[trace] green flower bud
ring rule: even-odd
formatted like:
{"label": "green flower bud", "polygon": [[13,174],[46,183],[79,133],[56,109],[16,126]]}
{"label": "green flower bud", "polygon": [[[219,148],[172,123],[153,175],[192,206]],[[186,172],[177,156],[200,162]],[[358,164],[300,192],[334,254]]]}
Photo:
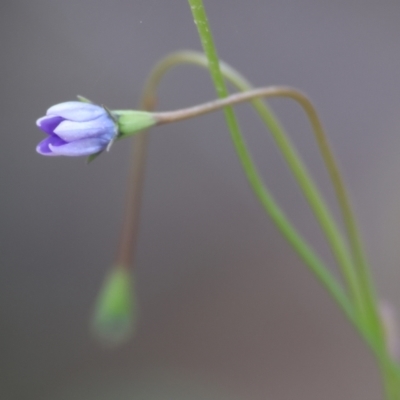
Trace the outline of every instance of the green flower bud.
{"label": "green flower bud", "polygon": [[114,268],[106,278],[101,291],[97,300],[93,321],[93,330],[96,337],[102,342],[108,345],[117,345],[129,339],[134,330],[137,314],[133,280],[131,275],[125,268]]}

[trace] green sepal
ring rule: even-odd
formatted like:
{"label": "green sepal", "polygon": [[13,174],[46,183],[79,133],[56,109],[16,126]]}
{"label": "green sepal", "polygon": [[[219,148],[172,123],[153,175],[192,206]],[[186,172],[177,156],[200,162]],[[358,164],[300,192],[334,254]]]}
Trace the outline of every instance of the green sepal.
{"label": "green sepal", "polygon": [[94,160],[101,154],[102,154],[104,150],[102,150],[98,152],[90,155],[87,157],[86,162],[88,164],[92,162]]}
{"label": "green sepal", "polygon": [[93,331],[96,337],[102,342],[107,345],[118,345],[129,339],[134,331],[137,314],[134,284],[132,275],[125,268],[115,267],[106,278],[97,300],[92,325]]}
{"label": "green sepal", "polygon": [[144,111],[126,110],[117,110],[112,112],[116,118],[118,126],[119,134],[119,138],[121,138],[132,135],[138,132],[156,125],[157,121],[153,113],[148,112]]}
{"label": "green sepal", "polygon": [[77,95],[77,97],[79,101],[91,104],[93,104],[93,102],[85,97],[80,95]]}

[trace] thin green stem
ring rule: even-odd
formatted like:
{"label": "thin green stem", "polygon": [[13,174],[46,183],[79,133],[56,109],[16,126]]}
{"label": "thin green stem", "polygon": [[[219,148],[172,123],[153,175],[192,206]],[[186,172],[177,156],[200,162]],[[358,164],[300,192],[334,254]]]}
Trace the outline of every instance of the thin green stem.
{"label": "thin green stem", "polygon": [[[167,71],[176,66],[186,63],[208,68],[208,62],[203,53],[192,51],[181,51],[170,54],[160,61],[157,64],[150,73],[145,85],[145,89],[146,97],[153,100],[157,98],[157,90],[161,80]],[[222,75],[231,83],[239,89],[245,91],[251,89],[252,87],[248,81],[233,68],[227,64],[221,61],[220,63]],[[267,114],[269,111],[264,103],[257,99],[250,101],[256,109],[263,121],[268,125],[269,119],[267,119],[266,114],[268,117],[272,114]],[[181,118],[179,114],[181,110],[175,112],[179,115],[172,115],[172,118]],[[198,111],[198,107],[196,105],[194,112]],[[311,110],[310,120],[314,114]],[[155,113],[159,115],[164,113]]]}
{"label": "thin green stem", "polygon": [[[351,246],[359,272],[361,267],[360,278],[367,282],[361,283],[362,288],[372,288],[368,274],[365,257],[364,257],[355,219],[352,212],[346,191],[339,172],[327,139],[322,127],[317,117],[317,124],[313,123],[313,119],[311,119],[312,126],[317,125],[319,129],[314,129],[314,133],[321,152],[322,157],[326,165],[332,180],[347,229],[348,235],[352,244]],[[263,101],[259,100],[255,100],[251,102],[264,122],[269,128],[276,142],[293,173],[303,176],[308,174],[307,169],[302,167],[302,162],[293,164],[293,153],[296,158],[296,153],[290,140],[276,118]],[[184,63],[188,63],[208,68],[208,62],[206,57],[201,53],[193,51],[180,51],[171,54],[159,62],[150,74],[145,86],[145,90],[150,99],[155,96],[156,89],[165,72],[174,66]],[[220,68],[223,75],[228,81],[242,91],[246,91],[252,89],[252,85],[240,74],[234,69],[224,62],[220,61]],[[378,315],[374,301],[373,290],[366,290],[366,296],[369,307],[376,310],[373,314]],[[304,186],[304,178],[299,181],[300,186],[304,192],[308,192],[308,188]],[[307,178],[305,184],[307,185]]]}
{"label": "thin green stem", "polygon": [[[243,142],[240,150],[241,160],[245,165],[245,170],[252,187],[264,208],[282,233],[291,244],[306,264],[332,296],[344,313],[357,328],[361,332],[362,328],[354,312],[353,307],[340,285],[323,262],[297,232],[286,217],[284,213],[276,203],[261,179]],[[164,75],[170,68],[183,63],[189,63],[205,67],[209,66],[207,60],[202,53],[187,51],[183,51],[171,54],[160,61],[150,73],[145,85],[144,96],[147,102],[156,102],[158,87]],[[223,63],[222,68],[225,77],[240,89],[244,90],[251,86],[236,71],[227,64]],[[366,339],[373,344],[373,338],[371,337]],[[254,105],[258,100],[253,100]]]}
{"label": "thin green stem", "polygon": [[[347,298],[343,293],[342,289],[338,292],[339,287],[337,282],[323,263],[315,254],[292,226],[265,186],[253,162],[240,131],[235,115],[231,107],[225,107],[224,111],[229,129],[230,129],[234,145],[247,177],[252,188],[263,206],[272,219],[287,239],[297,251],[306,263],[321,280],[342,308],[346,309],[346,314],[351,315],[354,320],[354,314]],[[213,45],[205,15],[201,2],[193,0],[189,0],[193,14],[203,42],[204,49],[208,58],[208,64],[219,97],[226,97],[228,93],[223,80],[222,75],[219,70],[218,59]]]}
{"label": "thin green stem", "polygon": [[[366,319],[366,313],[362,290],[358,281],[352,258],[343,239],[339,229],[328,208],[322,196],[318,190],[299,155],[280,125],[270,112],[268,120],[271,133],[311,207],[329,243],[335,258],[340,268],[349,290],[351,297],[354,302],[357,312],[362,319]],[[189,0],[189,1],[203,47],[209,62],[208,66],[219,97],[226,97],[228,94],[223,77],[219,68],[218,57],[215,48],[205,12],[201,1],[197,0]],[[234,145],[238,152],[238,147],[245,145],[239,131],[237,122],[233,110],[227,107],[224,112]]]}
{"label": "thin green stem", "polygon": [[[226,97],[228,94],[222,74],[219,67],[219,61],[205,11],[201,0],[188,0],[198,31],[204,50],[208,60],[208,67],[218,95],[220,97]],[[245,145],[240,133],[233,110],[227,106],[224,111],[226,119],[235,147],[249,180],[257,195],[257,186],[260,185],[258,174],[253,165],[251,159],[247,159],[248,154],[247,149],[243,150]],[[360,287],[360,283],[356,274],[352,260],[351,258],[348,266],[346,261],[341,265],[342,269],[348,267],[352,269],[351,275],[356,275],[356,287],[352,287],[353,282],[348,282],[349,288],[352,292],[352,296],[358,310],[359,315],[364,319],[365,315],[375,311],[373,302],[372,309],[368,307],[365,311],[365,292],[369,287]],[[390,377],[392,369],[390,362],[382,361],[381,364],[385,380],[386,394],[388,398],[393,398],[394,388],[394,382]],[[377,328],[368,324],[369,328],[373,329],[375,338],[374,341],[378,346],[378,360],[387,359],[380,334],[376,336],[379,331],[375,330]],[[364,336],[369,335],[368,328],[362,322]],[[368,277],[361,282],[365,285],[370,283]],[[368,323],[370,320],[371,316],[367,315]],[[379,317],[375,320],[379,325]],[[353,247],[355,241],[351,239]],[[361,292],[362,296],[358,297]],[[373,296],[370,292],[368,295]],[[362,250],[360,245],[359,250]]]}
{"label": "thin green stem", "polygon": [[[388,365],[390,361],[385,353],[380,350],[380,346],[376,343],[376,339],[360,322],[356,317],[348,300],[339,285],[335,281],[332,288],[329,288],[329,281],[335,279],[330,274],[327,268],[319,258],[315,254],[309,258],[304,256],[295,245],[295,249],[312,271],[319,270],[316,274],[318,278],[328,290],[358,331],[364,338],[382,364]],[[159,62],[151,72],[146,82],[143,97],[147,103],[156,103],[158,87],[163,77],[168,70],[175,66],[186,63],[207,67],[208,63],[203,54],[197,52],[187,51],[183,51],[170,54]],[[226,79],[240,89],[244,90],[251,86],[247,82],[242,76],[227,64],[221,62],[221,69]],[[251,104],[259,106],[256,108],[262,117],[264,103],[254,99]],[[339,289],[338,296],[332,293]],[[313,253],[310,247],[309,252]],[[299,246],[301,248],[301,239]],[[325,272],[328,272],[326,277]]]}
{"label": "thin green stem", "polygon": [[[323,132],[323,128],[316,111],[310,100],[304,94],[293,88],[281,86],[270,86],[272,87],[259,88],[230,95],[227,97],[196,105],[192,107],[172,111],[153,113],[159,124],[175,122],[199,116],[210,112],[215,111],[227,106],[249,101],[262,97],[268,98],[273,97],[287,97],[296,101],[301,105],[318,137],[324,137],[319,133]],[[348,271],[346,268],[344,271],[346,280],[356,279],[358,277],[347,275]]]}
{"label": "thin green stem", "polygon": [[[303,260],[319,280],[327,289],[331,294],[345,314],[355,325],[360,324],[349,300],[338,282],[330,272],[323,262],[303,239],[289,221],[268,190],[262,182],[258,173],[244,144],[242,143],[238,150],[240,158],[245,168],[247,177],[255,193],[266,211],[285,237],[298,253]],[[171,122],[176,120],[176,113],[175,118],[167,121],[167,117],[172,114],[171,113],[155,113],[156,118],[163,118],[162,123]],[[151,94],[149,98],[155,98]]]}
{"label": "thin green stem", "polygon": [[[349,238],[353,243],[352,248],[357,268],[352,275],[353,268],[344,268],[343,272],[347,282],[351,282],[351,287],[358,289],[357,279],[360,278],[360,302],[364,301],[369,310],[366,314],[369,319],[368,323],[383,343],[384,337],[381,323],[376,306],[372,283],[370,281],[368,271],[355,221],[341,176],[331,150],[321,122],[316,111],[311,102],[304,94],[291,87],[273,87],[259,88],[228,96],[228,97],[192,107],[170,112],[156,113],[159,123],[174,122],[180,120],[190,118],[216,110],[228,105],[232,105],[262,97],[288,97],[298,102],[303,108],[308,117],[319,146],[322,155],[332,180],[347,228]],[[319,194],[311,180],[304,179],[308,173],[305,167],[301,166],[301,159],[297,164],[293,162],[293,156],[297,156],[286,149],[291,146],[289,139],[280,146],[288,157],[288,162],[313,209],[317,209],[316,214],[324,230],[330,233],[329,239],[335,252],[343,246],[334,242],[340,237],[332,226],[333,219],[328,215],[328,221],[325,221],[328,210],[318,210],[322,200],[318,198]],[[278,137],[278,144],[283,141]],[[278,131],[279,137],[283,134]]]}
{"label": "thin green stem", "polygon": [[[304,195],[308,201],[330,244],[333,253],[349,286],[351,294],[360,313],[364,314],[362,294],[352,262],[351,256],[340,234],[339,229],[330,213],[325,201],[310,177],[306,167],[284,130],[272,113],[261,100],[253,100],[252,103],[259,113],[261,117],[270,129],[272,135],[284,158],[297,181]],[[178,52],[158,64],[151,75],[152,79],[146,84],[147,89],[149,93],[154,93],[154,86],[158,83],[161,78],[162,72],[179,62],[190,62],[199,65],[208,66],[208,61],[197,53],[191,52]],[[225,63],[221,63],[221,69],[225,77],[241,90],[248,90],[252,86],[232,68]],[[236,147],[238,142],[235,138],[239,135],[232,133],[232,139]]]}

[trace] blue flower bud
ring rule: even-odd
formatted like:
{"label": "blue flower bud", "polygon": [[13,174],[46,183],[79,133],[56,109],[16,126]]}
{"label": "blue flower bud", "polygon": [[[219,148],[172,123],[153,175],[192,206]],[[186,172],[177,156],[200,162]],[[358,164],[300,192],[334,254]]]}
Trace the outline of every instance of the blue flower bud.
{"label": "blue flower bud", "polygon": [[71,101],[58,104],[53,106],[47,110],[46,116],[37,120],[37,126],[50,136],[39,143],[36,149],[38,153],[48,156],[86,156],[97,153],[106,149],[109,144],[118,134],[118,126],[105,109],[97,105],[87,103],[78,101]]}

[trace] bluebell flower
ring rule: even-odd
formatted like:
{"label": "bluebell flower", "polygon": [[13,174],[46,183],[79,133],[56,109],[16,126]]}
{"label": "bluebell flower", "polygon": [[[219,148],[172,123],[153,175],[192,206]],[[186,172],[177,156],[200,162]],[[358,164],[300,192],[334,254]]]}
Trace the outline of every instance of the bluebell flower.
{"label": "bluebell flower", "polygon": [[55,105],[48,109],[45,116],[37,120],[37,126],[49,135],[47,138],[40,142],[36,148],[37,152],[43,155],[50,156],[86,156],[97,153],[107,148],[110,143],[118,135],[118,126],[103,107],[88,103],[77,101],[71,101]]}

